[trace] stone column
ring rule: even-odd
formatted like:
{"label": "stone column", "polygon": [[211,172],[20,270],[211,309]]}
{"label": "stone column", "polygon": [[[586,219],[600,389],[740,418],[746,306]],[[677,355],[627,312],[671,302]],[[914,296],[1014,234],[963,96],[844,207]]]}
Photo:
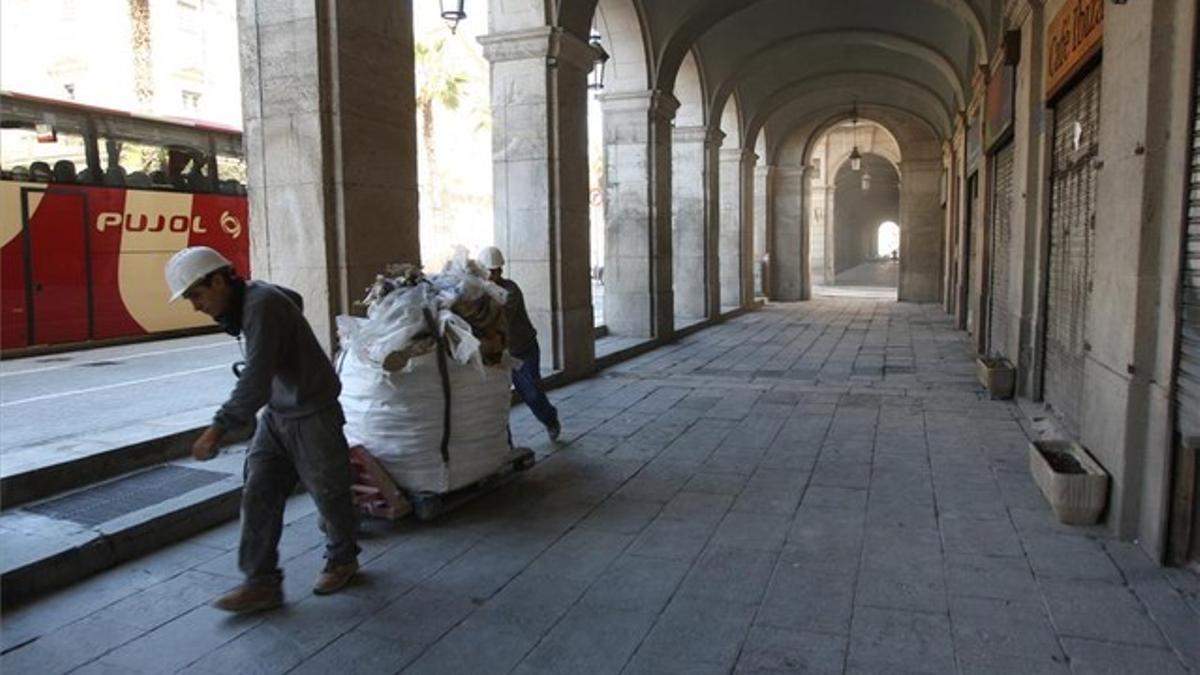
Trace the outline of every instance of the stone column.
{"label": "stone column", "polygon": [[810,284],[823,285],[827,282],[826,273],[827,247],[829,245],[826,228],[828,216],[827,189],[823,180],[813,180],[808,183],[806,211],[809,255],[806,261],[810,270]]}
{"label": "stone column", "polygon": [[739,148],[722,148],[720,152],[719,173],[720,202],[719,206],[720,232],[719,247],[720,285],[721,289],[720,300],[722,312],[729,311],[742,305],[742,239],[742,207],[741,200],[743,151]]}
{"label": "stone column", "polygon": [[668,340],[673,332],[674,307],[672,287],[671,238],[671,120],[678,105],[673,97],[656,92],[611,93],[603,96],[606,180],[608,191],[606,214],[605,323],[614,335]]}
{"label": "stone column", "polygon": [[506,274],[521,284],[530,317],[538,331],[543,367],[563,370],[572,378],[594,371],[594,339],[589,272],[589,212],[587,196],[586,75],[592,64],[592,52],[585,42],[568,33],[547,27],[493,34],[479,38],[491,67],[495,239],[509,263]]}
{"label": "stone column", "polygon": [[721,224],[720,153],[725,134],[717,128],[711,128],[706,132],[704,165],[705,169],[705,179],[706,275],[706,316],[711,319],[719,318],[721,314],[721,260],[720,240]]}
{"label": "stone column", "polygon": [[248,172],[252,275],[289,286],[304,295],[306,315],[318,338],[327,349],[336,342],[334,316],[351,312],[378,271],[388,262],[419,262],[412,14],[409,3],[386,3],[377,7],[348,2],[275,3],[256,0],[238,2],[243,90],[244,141]]}
{"label": "stone column", "polygon": [[966,159],[968,126],[966,112],[960,111],[958,124],[959,130],[955,133],[954,140],[956,151],[956,176],[955,181],[958,198],[955,205],[954,222],[955,235],[954,239],[955,273],[954,303],[956,327],[963,330],[967,329],[969,305],[968,279],[970,249],[969,234],[967,233],[968,211],[971,205],[969,170]]}
{"label": "stone column", "polygon": [[758,158],[757,154],[747,149],[740,155],[739,176],[741,240],[739,248],[741,252],[740,294],[742,307],[751,307],[755,298],[754,270],[758,264],[759,256],[755,254],[756,248],[756,240],[754,214],[754,196],[755,168]]}
{"label": "stone column", "polygon": [[942,222],[943,214],[939,199],[942,163],[938,158],[901,161],[900,209],[901,239],[898,299],[902,301],[925,302],[937,302],[941,297],[941,271],[943,251]]}
{"label": "stone column", "polygon": [[831,183],[824,191],[824,216],[820,226],[823,230],[825,241],[824,257],[822,261],[824,283],[831,286],[835,285],[838,271],[836,264],[838,252],[837,233],[836,225],[838,214],[838,204],[836,198],[836,187]]}
{"label": "stone column", "polygon": [[957,203],[958,199],[957,183],[957,165],[956,152],[951,141],[944,141],[942,151],[943,155],[942,166],[943,175],[942,180],[944,187],[939,185],[939,190],[945,190],[945,200],[942,217],[943,225],[942,297],[943,311],[949,315],[953,315],[955,310],[954,296],[956,272],[954,248],[955,244]]}
{"label": "stone column", "polygon": [[803,221],[803,191],[804,167],[780,166],[773,171],[772,205],[774,228],[771,265],[772,287],[771,299],[782,301],[795,301],[807,299],[808,291],[805,277],[808,266],[806,246],[804,242],[804,228],[810,226]]}
{"label": "stone column", "polygon": [[706,127],[675,127],[672,138],[673,192],[672,199],[674,310],[676,317],[693,320],[705,318],[706,281],[705,192],[704,168]]}
{"label": "stone column", "polygon": [[754,239],[754,263],[757,282],[755,292],[765,297],[769,295],[771,282],[769,269],[764,269],[763,259],[772,249],[771,243],[772,233],[771,220],[772,212],[770,208],[771,201],[770,189],[774,167],[767,165],[756,165],[754,169],[753,209]]}

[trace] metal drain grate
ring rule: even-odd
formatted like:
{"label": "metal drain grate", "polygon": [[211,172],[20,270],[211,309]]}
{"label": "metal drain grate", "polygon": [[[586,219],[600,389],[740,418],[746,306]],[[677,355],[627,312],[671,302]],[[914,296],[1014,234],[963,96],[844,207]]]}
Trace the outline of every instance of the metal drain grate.
{"label": "metal drain grate", "polygon": [[24,508],[23,510],[59,520],[66,520],[87,526],[94,526],[224,479],[229,474],[170,465],[150,469],[137,474]]}

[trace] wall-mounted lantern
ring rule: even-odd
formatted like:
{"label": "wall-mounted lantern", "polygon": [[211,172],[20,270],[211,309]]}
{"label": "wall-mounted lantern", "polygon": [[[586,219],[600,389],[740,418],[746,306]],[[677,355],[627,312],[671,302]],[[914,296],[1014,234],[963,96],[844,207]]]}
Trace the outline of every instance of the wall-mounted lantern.
{"label": "wall-mounted lantern", "polygon": [[466,18],[465,7],[465,0],[439,0],[442,18],[447,24],[452,34],[456,32],[457,25],[462,20]]}
{"label": "wall-mounted lantern", "polygon": [[593,67],[590,73],[587,88],[593,91],[598,91],[604,89],[604,84],[606,64],[610,57],[606,50],[602,46],[600,33],[593,31],[590,36],[589,43],[594,55],[593,60]]}

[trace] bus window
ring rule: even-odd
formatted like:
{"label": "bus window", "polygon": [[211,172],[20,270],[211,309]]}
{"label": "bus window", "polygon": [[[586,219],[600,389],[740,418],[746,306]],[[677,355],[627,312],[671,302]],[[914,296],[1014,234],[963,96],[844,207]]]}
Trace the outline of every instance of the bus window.
{"label": "bus window", "polygon": [[4,180],[44,182],[88,182],[91,173],[87,171],[86,147],[83,135],[70,129],[46,124],[19,123],[7,119],[0,131],[0,169]]}
{"label": "bus window", "polygon": [[189,147],[173,145],[166,146],[109,137],[105,142],[107,157],[105,180],[106,185],[139,189],[163,189],[193,192],[205,192],[211,190],[204,153]]}
{"label": "bus window", "polygon": [[224,194],[246,195],[246,167],[245,162],[241,157],[224,154],[218,150],[216,160],[219,181],[218,191]]}

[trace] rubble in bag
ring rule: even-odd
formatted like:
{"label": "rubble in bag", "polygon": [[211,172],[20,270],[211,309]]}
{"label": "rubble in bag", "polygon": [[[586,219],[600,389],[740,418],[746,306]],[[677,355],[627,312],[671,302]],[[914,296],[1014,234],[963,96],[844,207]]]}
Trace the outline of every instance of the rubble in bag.
{"label": "rubble in bag", "polygon": [[[351,444],[363,446],[403,490],[412,493],[444,493],[468,486],[500,470],[509,457],[507,428],[510,406],[510,373],[507,367],[488,367],[480,369],[448,359],[445,376],[441,375],[436,352],[413,357],[399,370],[389,372],[359,360],[353,350],[348,350],[339,364],[343,388],[339,398],[346,417],[345,435]],[[449,385],[451,406],[448,416],[443,391]],[[364,320],[350,317],[339,317],[355,322]]]}
{"label": "rubble in bag", "polygon": [[480,354],[485,365],[495,365],[500,362],[507,344],[507,323],[505,318],[503,305],[494,301],[490,296],[485,295],[473,301],[461,299],[452,306],[451,310],[466,321],[471,327],[473,333],[480,343]]}
{"label": "rubble in bag", "polygon": [[494,366],[502,363],[507,345],[507,325],[504,313],[507,291],[488,280],[488,271],[469,257],[464,249],[459,249],[440,274],[424,275],[419,266],[405,263],[388,265],[368,290],[365,298],[359,304],[367,306],[367,321],[361,325],[348,326],[359,359],[390,371],[400,369],[413,356],[427,353],[432,347],[427,343],[415,343],[422,336],[431,337],[429,322],[436,324],[438,334],[447,340],[452,354],[462,363],[473,361],[484,366]]}
{"label": "rubble in bag", "polygon": [[374,284],[368,289],[366,297],[356,304],[369,307],[398,288],[410,288],[416,285],[422,278],[421,266],[405,263],[392,263],[385,266],[384,273],[377,275]]}
{"label": "rubble in bag", "polygon": [[432,336],[425,336],[414,340],[409,346],[392,352],[385,357],[382,364],[384,370],[391,372],[403,369],[412,358],[431,353],[437,348],[437,342]]}
{"label": "rubble in bag", "polygon": [[504,313],[504,306],[507,300],[507,291],[488,280],[488,271],[476,261],[469,258],[465,250],[460,248],[433,282],[441,295],[454,298],[449,308],[469,324],[473,334],[479,341],[479,351],[484,365],[495,365],[501,362],[507,344],[507,324]]}
{"label": "rubble in bag", "polygon": [[[425,314],[427,308],[435,308],[428,284],[420,284],[410,287],[395,287],[373,299],[368,294],[367,319],[355,320],[351,317],[339,316],[337,321],[342,348],[353,350],[358,358],[364,362],[382,368],[392,354],[398,352],[412,351],[419,338],[433,339]],[[387,289],[387,282],[377,281],[371,291]],[[397,356],[390,360],[390,364],[397,364]]]}
{"label": "rubble in bag", "polygon": [[367,308],[367,317],[336,317],[342,352],[338,365],[343,387],[339,399],[345,412],[347,439],[366,448],[405,491],[445,492],[469,485],[497,471],[509,457],[507,430],[513,360],[506,353],[507,331],[503,308],[508,292],[487,280],[487,272],[462,251],[439,274],[423,275],[417,266],[390,266],[375,281],[363,302]]}

